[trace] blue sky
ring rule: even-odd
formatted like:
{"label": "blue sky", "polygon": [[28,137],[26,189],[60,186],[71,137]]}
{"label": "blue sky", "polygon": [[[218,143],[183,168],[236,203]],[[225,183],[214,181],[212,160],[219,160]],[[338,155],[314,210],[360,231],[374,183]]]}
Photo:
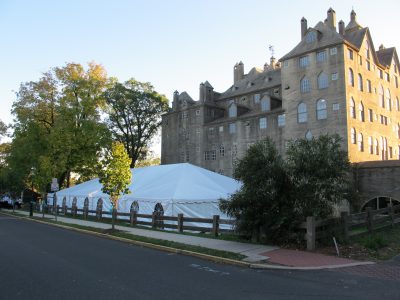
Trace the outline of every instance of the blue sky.
{"label": "blue sky", "polygon": [[170,0],[166,1],[80,0],[37,1],[0,0],[0,100],[1,106],[0,119],[8,123],[12,120],[10,109],[15,98],[14,93],[22,82],[38,79],[42,73],[53,67],[62,66],[67,62],[75,62],[85,64],[90,61],[102,64],[110,76],[115,76],[121,81],[133,77],[140,81],[150,81],[159,92],[171,99],[174,90],[186,91],[197,101],[199,83],[208,80],[217,91],[225,91],[232,83],[234,63],[243,60],[246,73],[253,66],[261,67],[270,57],[268,45],[274,45],[276,58],[280,58],[300,41],[300,20],[304,15],[310,27],[326,18],[326,12],[330,6],[336,10],[338,20],[343,19],[347,25],[351,8],[355,8],[360,25],[369,26],[376,49],[382,43],[386,46],[400,46],[400,19],[398,15],[400,4],[397,0],[298,1],[290,0],[271,1],[265,0],[230,1],[220,0]]}

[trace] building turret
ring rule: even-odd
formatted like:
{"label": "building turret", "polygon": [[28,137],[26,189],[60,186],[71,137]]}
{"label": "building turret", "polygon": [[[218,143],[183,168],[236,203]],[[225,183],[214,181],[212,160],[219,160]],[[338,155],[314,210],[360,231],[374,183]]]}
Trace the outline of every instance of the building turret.
{"label": "building turret", "polygon": [[276,60],[274,56],[271,56],[270,61],[270,67],[271,69],[275,69],[276,67]]}
{"label": "building turret", "polygon": [[234,69],[234,83],[235,83],[240,80],[243,79],[244,75],[244,65],[242,61],[238,62],[240,63],[235,64]]}
{"label": "building turret", "polygon": [[204,103],[205,101],[205,97],[206,93],[205,92],[205,88],[204,83],[200,83],[199,90],[199,99],[201,103]]}
{"label": "building turret", "polygon": [[173,94],[173,98],[172,107],[173,111],[174,111],[178,110],[179,102],[179,92],[176,90]]}

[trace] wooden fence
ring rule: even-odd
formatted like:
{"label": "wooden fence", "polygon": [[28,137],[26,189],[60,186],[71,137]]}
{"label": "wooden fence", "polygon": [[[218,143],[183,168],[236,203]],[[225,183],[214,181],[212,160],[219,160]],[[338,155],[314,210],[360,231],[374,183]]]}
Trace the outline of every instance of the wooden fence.
{"label": "wooden fence", "polygon": [[[80,214],[84,220],[91,218],[100,221],[105,214],[109,216],[108,220],[112,217],[113,213],[116,221],[129,223],[130,226],[141,225],[150,226],[153,228],[157,228],[166,229],[164,228],[174,229],[180,232],[188,231],[209,232],[216,237],[221,233],[234,233],[235,220],[220,219],[220,215],[214,215],[213,218],[200,218],[186,217],[182,214],[178,214],[177,216],[165,216],[155,212],[151,214],[140,214],[133,210],[127,213],[114,210],[113,212],[100,209],[93,210],[89,210],[88,206],[85,206],[81,209],[76,206],[69,207],[65,206],[57,206],[54,210],[52,205],[47,205],[46,209],[49,213],[61,215],[76,217]],[[230,225],[230,229],[221,228],[221,224]],[[198,226],[192,223],[209,224],[209,226]],[[40,210],[40,206],[37,206],[36,210]]]}
{"label": "wooden fence", "polygon": [[307,242],[307,250],[315,250],[316,245],[316,241],[325,238],[332,238],[332,232],[335,231],[342,234],[345,239],[359,235],[369,233],[389,227],[393,227],[395,223],[400,223],[400,204],[395,206],[390,205],[385,208],[377,210],[373,210],[367,207],[366,212],[352,214],[342,213],[340,218],[333,218],[322,220],[316,220],[315,217],[307,217],[306,221],[299,225],[299,229],[305,230],[304,238]]}

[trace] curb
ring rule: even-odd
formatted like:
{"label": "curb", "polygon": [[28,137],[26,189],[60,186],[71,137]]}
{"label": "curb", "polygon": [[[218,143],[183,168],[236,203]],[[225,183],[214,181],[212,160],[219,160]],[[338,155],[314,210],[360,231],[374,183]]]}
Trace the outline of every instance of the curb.
{"label": "curb", "polygon": [[59,224],[52,223],[35,219],[31,219],[30,217],[18,216],[4,212],[0,212],[0,214],[7,215],[18,219],[22,219],[32,221],[43,224],[57,227],[65,229],[109,239],[118,241],[134,245],[158,250],[178,254],[182,254],[187,256],[191,256],[203,259],[217,263],[221,263],[254,269],[263,270],[261,269],[270,270],[305,270],[305,271],[329,269],[333,269],[376,264],[373,262],[360,262],[337,265],[331,265],[307,267],[299,267],[265,264],[252,263],[225,258],[191,251],[187,250],[183,250],[166,246],[158,245],[146,242],[138,241],[110,235],[77,228]]}

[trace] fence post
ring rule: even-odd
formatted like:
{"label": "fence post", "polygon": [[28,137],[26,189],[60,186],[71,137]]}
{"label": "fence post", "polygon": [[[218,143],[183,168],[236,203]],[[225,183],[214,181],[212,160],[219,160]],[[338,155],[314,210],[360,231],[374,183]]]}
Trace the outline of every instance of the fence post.
{"label": "fence post", "polygon": [[349,222],[348,217],[348,213],[346,212],[341,212],[341,221],[343,233],[345,241],[349,240],[348,239]]}
{"label": "fence post", "polygon": [[213,217],[213,221],[212,225],[213,223],[212,231],[213,235],[217,237],[219,233],[219,215],[214,215]]}
{"label": "fence post", "polygon": [[151,220],[152,224],[152,227],[155,228],[156,226],[156,222],[157,216],[156,212],[153,212],[152,215],[152,222]]}
{"label": "fence post", "polygon": [[366,222],[367,228],[369,233],[372,233],[373,227],[372,212],[370,207],[367,207],[366,210],[367,214],[366,218]]}
{"label": "fence post", "polygon": [[183,215],[181,212],[179,215],[178,213],[177,226],[178,232],[183,232]]}
{"label": "fence post", "polygon": [[391,221],[391,226],[394,227],[394,213],[393,204],[391,203],[389,203],[388,208],[388,213],[390,217]]}
{"label": "fence post", "polygon": [[137,221],[137,214],[135,210],[131,210],[130,213],[130,225],[132,226],[136,225]]}
{"label": "fence post", "polygon": [[306,232],[307,246],[307,250],[311,251],[315,250],[316,233],[315,224],[315,217],[313,216],[309,216],[306,220],[306,226],[307,234]]}

